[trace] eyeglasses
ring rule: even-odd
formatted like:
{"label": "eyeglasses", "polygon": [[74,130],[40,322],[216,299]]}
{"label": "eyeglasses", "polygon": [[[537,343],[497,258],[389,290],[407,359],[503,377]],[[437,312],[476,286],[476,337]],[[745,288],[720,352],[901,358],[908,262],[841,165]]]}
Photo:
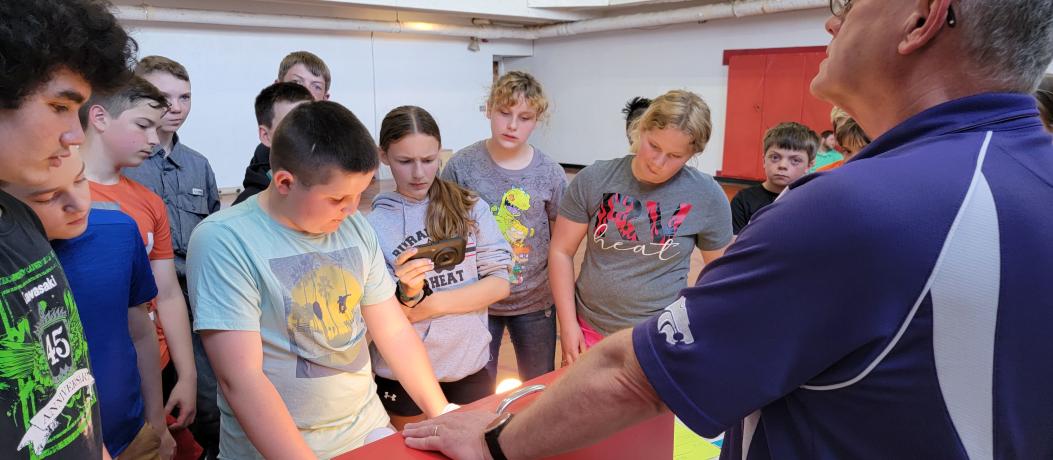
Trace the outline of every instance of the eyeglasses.
{"label": "eyeglasses", "polygon": [[830,0],[829,4],[831,13],[836,17],[843,20],[852,6],[852,0]]}
{"label": "eyeglasses", "polygon": [[[843,20],[853,6],[853,0],[830,0],[829,4],[831,13],[836,17]],[[953,8],[949,6],[947,13],[947,25],[952,28],[956,26],[957,24],[956,16]]]}

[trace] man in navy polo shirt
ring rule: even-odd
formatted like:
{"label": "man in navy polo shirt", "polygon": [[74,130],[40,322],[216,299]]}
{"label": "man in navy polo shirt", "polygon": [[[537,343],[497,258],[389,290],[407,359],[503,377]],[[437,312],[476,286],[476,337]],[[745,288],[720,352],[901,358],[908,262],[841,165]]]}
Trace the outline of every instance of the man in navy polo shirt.
{"label": "man in navy polo shirt", "polygon": [[[655,319],[611,337],[592,350],[541,398],[513,418],[483,413],[456,414],[406,427],[407,444],[461,458],[533,458],[571,449],[658,414],[668,407],[696,432],[711,436],[727,430],[722,458],[764,459],[769,458],[1053,458],[1053,339],[1053,299],[1046,290],[1053,267],[1053,146],[1030,95],[1053,57],[1053,4],[1047,0],[1005,0],[993,4],[979,0],[838,0],[826,25],[834,38],[811,90],[849,112],[875,141],[842,168],[798,181],[781,200],[759,212],[724,256],[706,268],[695,287]],[[842,280],[820,291],[807,289],[815,278]]]}

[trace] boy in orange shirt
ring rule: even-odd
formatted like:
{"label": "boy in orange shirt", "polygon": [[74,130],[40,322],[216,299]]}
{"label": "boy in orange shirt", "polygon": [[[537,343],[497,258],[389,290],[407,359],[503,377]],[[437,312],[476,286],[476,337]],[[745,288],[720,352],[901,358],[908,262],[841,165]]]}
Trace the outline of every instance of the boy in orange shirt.
{"label": "boy in orange shirt", "polygon": [[179,378],[167,393],[165,412],[170,415],[177,406],[179,411],[173,428],[183,428],[193,421],[196,409],[196,376],[186,304],[177,280],[168,218],[164,202],[146,187],[121,175],[122,168],[137,166],[151,154],[158,141],[157,128],[167,108],[166,98],[158,89],[140,77],[133,77],[124,87],[110,94],[93,96],[79,111],[86,138],[81,150],[86,165],[85,174],[90,182],[93,207],[120,210],[131,216],[137,223],[148,253],[158,292],[154,305],[160,327],[158,333],[161,344],[161,365],[163,369],[171,363]]}

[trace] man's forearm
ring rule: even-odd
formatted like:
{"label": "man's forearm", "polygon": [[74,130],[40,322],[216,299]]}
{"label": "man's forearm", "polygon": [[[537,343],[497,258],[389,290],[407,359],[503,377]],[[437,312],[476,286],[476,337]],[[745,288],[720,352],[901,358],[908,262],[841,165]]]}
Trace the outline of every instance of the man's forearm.
{"label": "man's forearm", "polygon": [[588,353],[529,407],[517,414],[500,436],[500,443],[508,459],[540,458],[553,455],[596,442],[618,431],[660,414],[666,408],[646,379],[633,351],[631,330],[626,330],[607,338]]}

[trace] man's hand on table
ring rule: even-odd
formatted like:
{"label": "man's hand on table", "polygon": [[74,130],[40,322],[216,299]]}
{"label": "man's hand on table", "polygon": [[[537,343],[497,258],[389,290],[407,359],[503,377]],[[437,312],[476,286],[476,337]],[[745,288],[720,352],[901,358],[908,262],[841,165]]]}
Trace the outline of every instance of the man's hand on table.
{"label": "man's hand on table", "polygon": [[446,414],[437,418],[418,423],[406,424],[403,434],[406,445],[414,449],[436,451],[441,453],[455,460],[492,460],[483,437],[484,430],[488,424],[496,418],[495,414],[488,411],[461,411]]}

